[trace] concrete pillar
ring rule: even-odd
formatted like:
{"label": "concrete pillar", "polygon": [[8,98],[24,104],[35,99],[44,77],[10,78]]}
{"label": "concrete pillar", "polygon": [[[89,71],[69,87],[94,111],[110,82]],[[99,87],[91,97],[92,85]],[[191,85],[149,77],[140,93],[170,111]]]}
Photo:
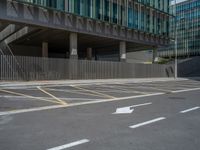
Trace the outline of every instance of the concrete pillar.
{"label": "concrete pillar", "polygon": [[120,47],[120,61],[125,62],[126,60],[126,42],[125,41],[121,41],[120,44],[119,49]]}
{"label": "concrete pillar", "polygon": [[48,43],[47,42],[43,42],[42,45],[42,57],[48,57]]}
{"label": "concrete pillar", "polygon": [[69,36],[70,42],[70,59],[78,59],[77,43],[77,33],[70,33],[70,38]]}
{"label": "concrete pillar", "polygon": [[92,60],[92,48],[87,48],[87,60]]}
{"label": "concrete pillar", "polygon": [[78,58],[77,43],[77,33],[70,33],[69,38],[70,50],[70,54],[69,59],[70,57],[69,66],[69,75],[70,79],[78,79]]}
{"label": "concrete pillar", "polygon": [[152,63],[154,63],[156,62],[157,54],[157,48],[154,48],[153,51],[153,56],[152,60],[153,58]]}

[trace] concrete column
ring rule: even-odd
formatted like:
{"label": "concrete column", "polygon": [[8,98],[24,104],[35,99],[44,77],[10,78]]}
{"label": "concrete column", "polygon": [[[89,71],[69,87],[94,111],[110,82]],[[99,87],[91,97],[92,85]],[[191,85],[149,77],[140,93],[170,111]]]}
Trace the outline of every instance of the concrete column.
{"label": "concrete column", "polygon": [[87,48],[87,60],[92,60],[92,48]]}
{"label": "concrete column", "polygon": [[42,57],[48,57],[48,43],[47,42],[43,42],[42,45]]}
{"label": "concrete column", "polygon": [[70,59],[78,59],[77,43],[77,33],[70,33],[70,38],[69,36],[70,40]]}
{"label": "concrete column", "polygon": [[69,40],[70,48],[70,54],[69,59],[70,57],[69,66],[69,75],[70,79],[78,79],[78,58],[77,43],[77,33],[70,33],[69,38],[70,42]]}
{"label": "concrete column", "polygon": [[153,51],[153,56],[152,60],[153,58],[152,63],[154,63],[156,62],[157,54],[157,48],[154,48]]}
{"label": "concrete column", "polygon": [[120,47],[120,61],[125,62],[126,60],[126,42],[125,41],[121,41],[120,44],[119,49]]}

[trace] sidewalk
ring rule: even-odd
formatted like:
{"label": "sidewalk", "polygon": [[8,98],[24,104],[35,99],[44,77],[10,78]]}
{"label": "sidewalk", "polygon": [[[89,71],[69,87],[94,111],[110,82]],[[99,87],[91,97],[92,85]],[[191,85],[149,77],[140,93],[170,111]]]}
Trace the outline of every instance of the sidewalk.
{"label": "sidewalk", "polygon": [[178,79],[170,78],[133,78],[135,79],[131,78],[129,79],[104,79],[86,80],[57,80],[39,81],[8,81],[10,82],[4,81],[0,82],[0,87],[4,87],[25,86],[33,86],[50,85],[63,85],[80,84],[93,84],[104,83],[108,84],[117,83],[142,83],[151,82],[164,81],[162,82],[170,81],[174,81],[189,80],[185,78],[176,78]]}

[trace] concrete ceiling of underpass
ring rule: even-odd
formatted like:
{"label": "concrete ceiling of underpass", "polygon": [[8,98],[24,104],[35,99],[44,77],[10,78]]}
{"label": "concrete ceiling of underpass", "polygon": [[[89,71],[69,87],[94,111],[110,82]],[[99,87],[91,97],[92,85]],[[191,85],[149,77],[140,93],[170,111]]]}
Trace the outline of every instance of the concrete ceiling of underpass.
{"label": "concrete ceiling of underpass", "polygon": [[[43,41],[49,43],[49,49],[57,51],[65,51],[69,49],[69,32],[59,30],[45,29],[36,29],[35,31],[30,33],[23,37],[15,41],[13,44],[24,45],[37,46],[41,46]],[[84,50],[88,47],[90,47],[96,49],[107,49],[105,50],[114,49],[119,49],[119,41],[117,40],[106,38],[95,36],[83,34],[78,34],[78,49],[80,50]],[[150,49],[151,47],[134,43],[127,42],[127,47],[128,51],[134,51],[139,50]]]}

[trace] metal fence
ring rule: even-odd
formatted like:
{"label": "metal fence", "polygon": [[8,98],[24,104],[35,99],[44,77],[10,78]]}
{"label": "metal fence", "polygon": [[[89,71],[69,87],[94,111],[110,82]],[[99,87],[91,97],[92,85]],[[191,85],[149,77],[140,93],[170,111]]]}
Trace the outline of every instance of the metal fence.
{"label": "metal fence", "polygon": [[78,60],[47,58],[36,57],[16,56],[12,56],[0,55],[0,80],[50,80],[73,79],[98,79],[121,78],[135,78],[158,77],[172,77],[174,72],[173,67],[169,65],[147,64],[136,64],[119,62],[99,61]]}

